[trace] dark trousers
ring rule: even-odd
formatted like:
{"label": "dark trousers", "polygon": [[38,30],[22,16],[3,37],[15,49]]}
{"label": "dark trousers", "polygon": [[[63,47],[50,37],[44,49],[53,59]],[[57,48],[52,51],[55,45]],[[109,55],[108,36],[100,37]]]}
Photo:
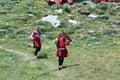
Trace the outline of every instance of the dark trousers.
{"label": "dark trousers", "polygon": [[64,61],[64,57],[59,57],[58,62],[60,67],[61,66],[62,66]]}
{"label": "dark trousers", "polygon": [[48,5],[50,5],[50,6],[54,4],[55,4],[55,2],[49,1],[47,1]]}
{"label": "dark trousers", "polygon": [[39,51],[41,50],[39,49],[42,49],[37,47],[34,52],[34,55],[37,56]]}

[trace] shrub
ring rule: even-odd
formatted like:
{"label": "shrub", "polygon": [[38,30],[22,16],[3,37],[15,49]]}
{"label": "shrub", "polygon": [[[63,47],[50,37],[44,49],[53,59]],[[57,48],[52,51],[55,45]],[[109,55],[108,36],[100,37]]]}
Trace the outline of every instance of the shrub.
{"label": "shrub", "polygon": [[73,28],[67,28],[66,27],[65,32],[70,35],[75,33],[75,29]]}
{"label": "shrub", "polygon": [[5,30],[0,30],[0,36],[1,38],[4,37],[4,39],[7,31]]}
{"label": "shrub", "polygon": [[94,13],[96,10],[96,8],[94,7],[89,6],[88,9],[90,12]]}
{"label": "shrub", "polygon": [[40,20],[37,20],[35,21],[30,25],[35,26],[49,26],[47,27],[52,26],[51,23],[44,21],[46,22],[44,22]]}
{"label": "shrub", "polygon": [[109,9],[108,12],[110,15],[116,15],[118,11],[119,10],[113,9]]}
{"label": "shrub", "polygon": [[79,25],[82,27],[88,27],[89,25],[87,21],[82,21]]}
{"label": "shrub", "polygon": [[98,17],[95,19],[102,20],[100,19],[104,20],[108,20],[109,18],[109,16],[107,15],[103,15]]}
{"label": "shrub", "polygon": [[39,13],[41,13],[39,8],[30,8],[27,12],[27,13],[32,14],[37,16],[41,14]]}
{"label": "shrub", "polygon": [[19,34],[23,35],[27,33],[25,30],[19,30],[14,34]]}
{"label": "shrub", "polygon": [[16,38],[16,34],[14,33],[9,33],[8,36],[9,39],[15,39]]}
{"label": "shrub", "polygon": [[63,11],[68,12],[66,13],[71,13],[71,11],[68,4],[65,4],[63,7]]}
{"label": "shrub", "polygon": [[97,31],[91,32],[89,31],[88,33],[90,36],[99,38],[101,35],[101,33]]}
{"label": "shrub", "polygon": [[0,23],[0,28],[3,29],[7,29],[11,27],[11,26],[13,26],[8,23],[2,23],[1,25]]}
{"label": "shrub", "polygon": [[110,36],[114,34],[115,33],[117,32],[111,29],[106,29],[104,30],[103,30],[102,34],[105,35],[109,35]]}
{"label": "shrub", "polygon": [[116,25],[119,26],[120,25],[120,21],[116,21],[112,23]]}
{"label": "shrub", "polygon": [[108,4],[106,3],[101,3],[97,5],[96,4],[96,8],[97,8],[104,11],[108,8]]}
{"label": "shrub", "polygon": [[50,32],[54,31],[54,27],[50,26],[45,26],[41,25],[40,27],[41,31],[45,33],[46,32]]}
{"label": "shrub", "polygon": [[48,40],[52,40],[56,38],[57,34],[56,34],[52,32],[48,32],[46,33],[46,37]]}
{"label": "shrub", "polygon": [[65,28],[69,27],[69,23],[65,21],[62,21],[60,25],[61,28]]}
{"label": "shrub", "polygon": [[105,11],[101,10],[97,10],[96,13],[99,13],[97,14],[101,15],[105,14]]}

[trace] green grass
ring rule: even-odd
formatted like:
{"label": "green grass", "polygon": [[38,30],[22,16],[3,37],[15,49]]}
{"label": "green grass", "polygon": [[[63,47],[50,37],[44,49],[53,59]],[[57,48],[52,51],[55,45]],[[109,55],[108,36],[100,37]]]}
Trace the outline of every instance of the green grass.
{"label": "green grass", "polygon": [[[66,80],[70,79],[70,80],[74,79],[78,80],[81,79],[86,80],[90,79],[95,80],[119,80],[120,78],[119,76],[120,72],[119,68],[120,68],[119,54],[120,52],[119,48],[114,46],[104,49],[105,48],[97,49],[92,49],[90,48],[86,50],[84,49],[76,48],[69,46],[68,49],[70,53],[68,58],[65,58],[64,66],[66,67],[61,71],[55,71],[53,70],[58,68],[57,67],[58,63],[57,58],[55,55],[55,51],[50,51],[49,53],[48,49],[46,52],[52,55],[50,56],[49,54],[48,58],[42,59],[38,59],[38,60],[33,58],[29,60],[24,60],[20,55],[13,53],[7,52],[3,50],[0,50],[1,54],[0,58],[1,62],[0,71],[1,69],[0,75],[1,73],[1,79],[6,80],[20,80],[24,79],[26,80],[30,79],[37,80],[41,79],[42,80],[54,80],[58,79],[62,80],[62,79]],[[50,68],[46,65],[46,60],[51,63],[47,63],[50,64],[54,64],[53,68],[49,69]],[[43,51],[42,50],[39,54],[43,53]],[[57,74],[54,74],[55,73]],[[5,77],[6,76],[8,77]]]}
{"label": "green grass", "polygon": [[0,49],[0,62],[1,60],[0,65],[0,79],[3,80],[24,80],[22,79],[27,80],[40,80],[38,79],[45,80],[49,80],[47,79],[52,80],[54,77],[54,75],[50,74],[50,73],[47,66],[39,60],[32,59],[30,60],[24,60],[23,57],[20,56],[20,54],[18,54],[7,52],[3,50]]}

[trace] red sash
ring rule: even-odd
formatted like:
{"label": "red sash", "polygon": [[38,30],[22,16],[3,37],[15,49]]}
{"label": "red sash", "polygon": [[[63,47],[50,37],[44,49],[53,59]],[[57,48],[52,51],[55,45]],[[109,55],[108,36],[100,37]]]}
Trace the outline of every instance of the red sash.
{"label": "red sash", "polygon": [[60,4],[62,1],[63,0],[55,0],[56,4]]}

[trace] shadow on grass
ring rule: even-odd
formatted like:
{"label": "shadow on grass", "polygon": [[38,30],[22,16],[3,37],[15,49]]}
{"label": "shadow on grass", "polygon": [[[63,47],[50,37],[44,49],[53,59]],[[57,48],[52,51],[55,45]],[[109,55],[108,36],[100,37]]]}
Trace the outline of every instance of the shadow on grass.
{"label": "shadow on grass", "polygon": [[[79,64],[72,64],[74,65],[63,66],[62,69],[69,68],[67,67],[79,66]],[[59,71],[61,71],[57,68],[54,69],[50,71],[53,71],[51,72]]]}
{"label": "shadow on grass", "polygon": [[42,54],[44,55],[40,55],[36,58],[38,59],[41,59],[48,58],[48,55],[46,54]]}
{"label": "shadow on grass", "polygon": [[79,66],[79,64],[75,64],[71,65],[61,67],[64,69],[65,68],[76,66]]}

